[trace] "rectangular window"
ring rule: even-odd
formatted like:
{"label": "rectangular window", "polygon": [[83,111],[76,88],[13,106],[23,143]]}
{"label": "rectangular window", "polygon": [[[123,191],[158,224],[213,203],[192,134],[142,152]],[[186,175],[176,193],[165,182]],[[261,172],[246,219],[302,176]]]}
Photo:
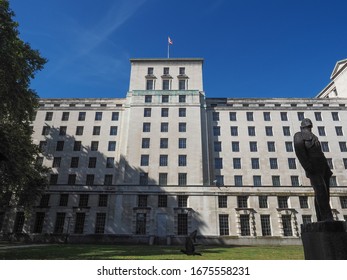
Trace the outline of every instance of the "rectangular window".
{"label": "rectangular window", "polygon": [[161,99],[162,103],[168,103],[169,101],[169,95],[162,95]]}
{"label": "rectangular window", "polygon": [[152,101],[152,95],[145,95],[145,103],[151,103]]}
{"label": "rectangular window", "polygon": [[179,155],[178,158],[178,166],[187,166],[187,156],[185,155]]}
{"label": "rectangular window", "polygon": [[118,127],[116,126],[111,126],[110,129],[110,135],[117,135],[118,129]]}
{"label": "rectangular window", "polygon": [[253,185],[256,186],[260,186],[262,185],[261,180],[261,176],[259,175],[254,175],[253,178]]}
{"label": "rectangular window", "polygon": [[212,112],[212,120],[215,121],[219,121],[220,119],[219,112]]}
{"label": "rectangular window", "polygon": [[220,132],[220,127],[218,126],[214,126],[213,129],[213,136],[220,136],[221,135]]}
{"label": "rectangular window", "polygon": [[180,195],[177,197],[178,203],[178,207],[183,208],[189,207],[188,206],[188,196],[186,195]]}
{"label": "rectangular window", "polygon": [[290,129],[290,127],[288,126],[283,126],[283,135],[286,136],[291,136]]}
{"label": "rectangular window", "polygon": [[301,121],[305,118],[304,113],[305,112],[297,112],[298,120]]}
{"label": "rectangular window", "polygon": [[79,112],[78,119],[78,121],[85,121],[86,116],[86,112]]}
{"label": "rectangular window", "polygon": [[322,119],[321,112],[316,112],[314,113],[315,117],[315,120],[318,121],[322,121]]}
{"label": "rectangular window", "polygon": [[98,149],[99,141],[91,141],[91,146],[90,147],[91,151],[98,151]]}
{"label": "rectangular window", "polygon": [[68,121],[69,119],[69,112],[63,112],[62,117],[62,119],[60,120],[64,121]]}
{"label": "rectangular window", "polygon": [[158,195],[158,207],[167,207],[167,195]]}
{"label": "rectangular window", "polygon": [[242,186],[243,184],[242,175],[236,175],[234,176],[235,186]]}
{"label": "rectangular window", "polygon": [[253,141],[251,141],[250,143],[249,141],[250,151],[251,152],[257,152],[257,142]]}
{"label": "rectangular window", "polygon": [[186,138],[179,138],[178,145],[179,149],[185,149],[186,147]]}
{"label": "rectangular window", "polygon": [[136,229],[135,233],[138,235],[145,235],[146,233],[146,213],[137,213],[136,216]]}
{"label": "rectangular window", "polygon": [[148,67],[147,70],[147,74],[149,75],[153,75],[154,71],[153,73],[154,68],[152,67]]}
{"label": "rectangular window", "polygon": [[230,121],[237,121],[237,117],[236,112],[229,112],[229,117]]}
{"label": "rectangular window", "polygon": [[280,180],[280,176],[276,175],[272,176],[272,185],[275,186],[281,186]]}
{"label": "rectangular window", "polygon": [[186,117],[186,108],[179,108],[179,117]]}
{"label": "rectangular window", "polygon": [[263,112],[264,121],[271,121],[271,117],[270,112]]}
{"label": "rectangular window", "polygon": [[270,168],[273,169],[278,169],[278,167],[277,158],[271,158],[269,159],[270,161]]}
{"label": "rectangular window", "polygon": [[278,207],[281,208],[288,208],[288,196],[279,196],[277,197],[278,201]]}
{"label": "rectangular window", "polygon": [[162,108],[161,111],[161,117],[168,117],[169,115],[169,109],[167,108]]}
{"label": "rectangular window", "polygon": [[69,174],[68,177],[68,185],[75,185],[76,183],[76,174]]}
{"label": "rectangular window", "polygon": [[260,215],[261,224],[262,232],[262,236],[271,236],[271,230],[270,215]]}
{"label": "rectangular window", "polygon": [[259,158],[251,158],[251,163],[252,169],[259,169],[260,167],[259,162]]}
{"label": "rectangular window", "polygon": [[170,90],[170,80],[166,79],[162,80],[162,90]]}
{"label": "rectangular window", "polygon": [[288,119],[287,112],[281,112],[280,114],[281,118],[281,121],[288,121]]}
{"label": "rectangular window", "polygon": [[339,121],[339,116],[338,112],[332,112],[331,115],[332,113],[332,117],[333,121]]}
{"label": "rectangular window", "polygon": [[186,90],[186,79],[179,79],[179,90]]}
{"label": "rectangular window", "polygon": [[335,129],[337,137],[338,136],[343,136],[343,131],[341,126],[336,126]]}
{"label": "rectangular window", "polygon": [[36,214],[34,226],[33,233],[42,233],[43,227],[44,222],[45,214],[44,212],[37,212]]}
{"label": "rectangular window", "polygon": [[343,160],[344,168],[347,169],[347,158],[343,158]]}
{"label": "rectangular window", "polygon": [[219,196],[218,197],[218,207],[221,208],[227,208],[227,196],[225,195],[221,195]]}
{"label": "rectangular window", "polygon": [[289,169],[296,169],[297,168],[296,165],[296,159],[294,158],[288,158],[288,163]]}
{"label": "rectangular window", "polygon": [[42,135],[47,136],[48,135],[50,130],[50,126],[43,126],[42,133]]}
{"label": "rectangular window", "polygon": [[76,234],[83,234],[85,221],[85,213],[81,212],[77,213],[76,214],[76,218],[74,232]]}
{"label": "rectangular window", "polygon": [[297,176],[291,176],[291,182],[292,186],[299,186],[300,185],[299,182],[299,177]]}
{"label": "rectangular window", "polygon": [[76,133],[74,134],[79,135],[83,135],[84,127],[85,126],[77,126],[76,129]]}
{"label": "rectangular window", "polygon": [[169,123],[166,122],[162,122],[161,125],[161,132],[168,132]]}
{"label": "rectangular window", "polygon": [[101,121],[102,119],[102,112],[95,112],[95,121]]}
{"label": "rectangular window", "polygon": [[215,158],[214,160],[215,164],[214,165],[215,169],[223,169],[223,159],[221,158]]}
{"label": "rectangular window", "polygon": [[230,127],[231,135],[232,136],[238,136],[238,127],[236,126],[232,126]]}
{"label": "rectangular window", "polygon": [[64,226],[66,213],[62,212],[57,212],[56,215],[55,223],[54,228],[54,233],[57,234],[62,234],[64,230]]}
{"label": "rectangular window", "polygon": [[108,203],[108,195],[106,194],[99,194],[98,206],[101,207],[107,207]]}
{"label": "rectangular window", "polygon": [[140,164],[142,166],[148,166],[149,164],[149,155],[141,155],[141,159]]}
{"label": "rectangular window", "polygon": [[180,122],[179,125],[179,132],[186,132],[186,123],[184,123]]}
{"label": "rectangular window", "polygon": [[347,207],[347,196],[340,196],[340,198],[341,208],[346,209]]}
{"label": "rectangular window", "polygon": [[168,164],[168,155],[160,155],[159,160],[159,166],[167,166]]}
{"label": "rectangular window", "polygon": [[89,157],[88,168],[95,168],[96,166],[97,158],[95,157]]}
{"label": "rectangular window", "polygon": [[293,143],[291,142],[285,142],[285,147],[287,152],[293,152],[294,151],[293,148]]}
{"label": "rectangular window", "polygon": [[237,196],[237,202],[238,208],[248,208],[248,196]]}
{"label": "rectangular window", "polygon": [[228,214],[219,214],[219,232],[221,236],[225,236],[229,235],[229,218]]}
{"label": "rectangular window", "polygon": [[150,138],[142,138],[142,147],[143,149],[147,149],[150,148]]}
{"label": "rectangular window", "polygon": [[302,215],[302,220],[304,225],[309,224],[307,223],[312,223],[312,220],[311,215]]}
{"label": "rectangular window", "polygon": [[178,185],[183,186],[187,185],[187,173],[178,173]]}
{"label": "rectangular window", "polygon": [[89,195],[90,194],[80,194],[79,197],[79,207],[88,207]]}
{"label": "rectangular window", "polygon": [[67,194],[60,194],[59,206],[66,206],[68,205],[68,201],[69,195]]}
{"label": "rectangular window", "polygon": [[168,147],[168,138],[160,138],[160,148],[163,149],[167,149]]}
{"label": "rectangular window", "polygon": [[321,145],[321,147],[323,152],[329,152],[330,148],[329,150],[329,146],[328,142],[323,142],[322,140]]}
{"label": "rectangular window", "polygon": [[59,168],[61,163],[61,157],[54,157],[53,160],[52,167],[55,168]]}
{"label": "rectangular window", "polygon": [[268,208],[268,197],[266,196],[260,196],[258,197],[259,203],[259,207],[262,208]]}
{"label": "rectangular window", "polygon": [[254,121],[253,112],[248,112],[246,113],[247,121]]}
{"label": "rectangular window", "polygon": [[74,142],[74,146],[73,150],[76,151],[80,151],[81,149],[81,141],[76,141]]}
{"label": "rectangular window", "polygon": [[232,152],[239,152],[240,150],[239,146],[239,142],[233,141],[232,144]]}
{"label": "rectangular window", "polygon": [[93,135],[100,135],[100,131],[101,127],[99,126],[94,126],[93,129]]}
{"label": "rectangular window", "polygon": [[241,158],[233,158],[233,168],[236,169],[241,169]]}
{"label": "rectangular window", "polygon": [[41,141],[40,140],[39,147],[40,152],[44,152],[46,149],[47,145],[47,141]]}
{"label": "rectangular window", "polygon": [[337,185],[337,181],[336,176],[332,176],[330,179],[330,183],[329,183],[331,187],[336,187]]}
{"label": "rectangular window", "polygon": [[275,142],[271,141],[269,141],[267,142],[268,152],[275,152],[276,151],[275,146]]}
{"label": "rectangular window", "polygon": [[114,157],[107,157],[106,162],[106,168],[113,168],[114,166]]}
{"label": "rectangular window", "polygon": [[112,115],[111,120],[114,121],[118,121],[119,117],[119,112],[112,112]]}
{"label": "rectangular window", "polygon": [[309,208],[308,205],[308,197],[306,196],[299,196],[300,209],[301,208]]}
{"label": "rectangular window", "polygon": [[146,195],[138,195],[138,207],[147,207],[147,200],[148,196]]}
{"label": "rectangular window", "polygon": [[148,185],[148,173],[142,172],[139,174],[140,178],[139,184],[142,185]]}
{"label": "rectangular window", "polygon": [[52,121],[53,116],[53,112],[46,112],[45,121]]}
{"label": "rectangular window", "polygon": [[318,126],[318,132],[319,136],[326,136],[325,129],[325,127],[323,126]]}
{"label": "rectangular window", "polygon": [[328,166],[331,168],[329,169],[334,169],[332,158],[328,158],[326,159],[328,164]]}
{"label": "rectangular window", "polygon": [[167,185],[168,174],[166,173],[159,173],[159,185]]}
{"label": "rectangular window", "polygon": [[116,141],[109,141],[108,144],[108,151],[115,151],[116,149]]}
{"label": "rectangular window", "polygon": [[104,179],[104,185],[108,185],[108,186],[112,185],[113,177],[113,175],[111,174],[105,174]]}
{"label": "rectangular window", "polygon": [[144,108],[144,117],[151,117],[151,108]]}
{"label": "rectangular window", "polygon": [[67,130],[67,126],[60,126],[59,131],[59,135],[62,136],[66,136]]}
{"label": "rectangular window", "polygon": [[95,229],[95,233],[98,234],[103,234],[105,229],[106,217],[106,213],[96,213]]}
{"label": "rectangular window", "polygon": [[265,127],[266,136],[273,136],[273,132],[272,127],[268,126]]}
{"label": "rectangular window", "polygon": [[186,95],[179,95],[179,103],[186,103]]}
{"label": "rectangular window", "polygon": [[177,235],[187,235],[188,233],[188,214],[177,214]]}
{"label": "rectangular window", "polygon": [[89,186],[95,185],[94,184],[94,176],[95,178],[94,174],[87,174],[86,177],[86,185]]}
{"label": "rectangular window", "polygon": [[41,198],[39,206],[42,207],[47,207],[49,206],[50,194],[43,194]]}
{"label": "rectangular window", "polygon": [[151,124],[149,123],[143,123],[143,132],[150,132],[151,126]]}
{"label": "rectangular window", "polygon": [[241,214],[240,217],[241,236],[250,236],[250,218],[249,214]]}
{"label": "rectangular window", "polygon": [[339,142],[340,151],[343,152],[347,152],[347,147],[346,142]]}
{"label": "rectangular window", "polygon": [[283,232],[284,236],[291,236],[293,235],[292,228],[291,219],[291,215],[282,215],[282,220]]}
{"label": "rectangular window", "polygon": [[248,135],[251,136],[256,136],[255,127],[253,126],[249,126],[248,129]]}
{"label": "rectangular window", "polygon": [[220,141],[214,141],[214,151],[217,152],[221,152],[222,148],[221,143]]}

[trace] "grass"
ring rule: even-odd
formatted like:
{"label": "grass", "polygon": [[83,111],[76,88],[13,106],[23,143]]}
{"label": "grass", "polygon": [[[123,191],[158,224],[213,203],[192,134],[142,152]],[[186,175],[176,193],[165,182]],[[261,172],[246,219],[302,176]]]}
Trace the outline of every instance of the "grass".
{"label": "grass", "polygon": [[73,244],[63,244],[23,247],[22,248],[14,246],[5,247],[3,243],[0,247],[0,259],[5,260],[86,260],[304,260],[304,254],[302,246],[199,246],[196,251],[203,255],[188,256],[180,252],[181,246],[160,246],[138,245],[97,245],[85,244],[81,245]]}

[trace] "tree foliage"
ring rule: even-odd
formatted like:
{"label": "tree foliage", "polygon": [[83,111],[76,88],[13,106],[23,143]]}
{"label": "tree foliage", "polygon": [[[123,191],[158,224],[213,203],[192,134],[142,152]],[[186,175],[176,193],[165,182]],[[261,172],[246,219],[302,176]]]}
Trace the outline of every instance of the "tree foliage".
{"label": "tree foliage", "polygon": [[41,70],[46,62],[46,59],[42,58],[37,50],[33,50],[28,43],[23,42],[19,37],[18,23],[13,20],[14,12],[10,9],[8,0],[0,0],[0,189],[0,203],[11,195],[17,199],[21,198],[26,207],[33,204],[39,194],[45,189],[46,185],[47,169],[41,166],[35,164],[39,151],[37,146],[33,144],[31,137],[32,132],[30,125],[35,115],[35,111],[38,105],[38,97],[34,90],[30,89],[30,83],[37,71]]}

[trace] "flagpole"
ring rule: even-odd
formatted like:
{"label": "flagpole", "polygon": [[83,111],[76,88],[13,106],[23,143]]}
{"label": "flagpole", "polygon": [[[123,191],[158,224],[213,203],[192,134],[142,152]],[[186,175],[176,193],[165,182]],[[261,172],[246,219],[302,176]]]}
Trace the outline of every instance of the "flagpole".
{"label": "flagpole", "polygon": [[168,59],[169,57],[169,52],[170,44],[168,42]]}

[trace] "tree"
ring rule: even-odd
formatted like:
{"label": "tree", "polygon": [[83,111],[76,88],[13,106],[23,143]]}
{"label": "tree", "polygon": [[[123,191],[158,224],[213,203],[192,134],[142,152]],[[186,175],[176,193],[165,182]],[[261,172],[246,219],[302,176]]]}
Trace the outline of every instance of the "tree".
{"label": "tree", "polygon": [[46,62],[46,59],[41,57],[38,51],[31,48],[29,44],[24,42],[19,38],[18,23],[13,21],[14,13],[10,8],[8,0],[0,0],[0,206],[6,202],[10,197],[22,200],[24,206],[30,207],[36,201],[38,196],[43,192],[47,185],[47,168],[35,164],[39,151],[37,145],[33,144],[31,136],[32,132],[30,125],[35,115],[35,111],[38,106],[38,97],[34,90],[30,89],[30,83],[37,71],[41,70]]}

